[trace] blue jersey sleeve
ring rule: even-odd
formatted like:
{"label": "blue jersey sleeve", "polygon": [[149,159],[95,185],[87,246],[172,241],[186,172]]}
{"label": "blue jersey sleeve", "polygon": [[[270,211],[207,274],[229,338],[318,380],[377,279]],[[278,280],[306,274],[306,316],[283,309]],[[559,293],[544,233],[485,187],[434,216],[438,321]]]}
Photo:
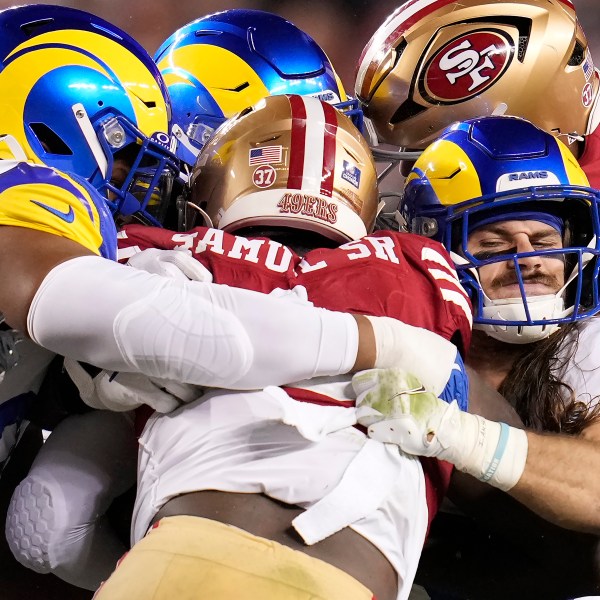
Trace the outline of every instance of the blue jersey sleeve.
{"label": "blue jersey sleeve", "polygon": [[439,397],[446,402],[450,402],[456,400],[461,410],[468,411],[469,382],[464,363],[458,351],[451,375],[442,393]]}
{"label": "blue jersey sleeve", "polygon": [[0,161],[0,225],[15,226],[34,229],[70,239],[99,255],[112,260],[116,260],[116,229],[112,216],[104,199],[97,190],[84,180],[72,175],[68,175],[44,166],[14,161]]}

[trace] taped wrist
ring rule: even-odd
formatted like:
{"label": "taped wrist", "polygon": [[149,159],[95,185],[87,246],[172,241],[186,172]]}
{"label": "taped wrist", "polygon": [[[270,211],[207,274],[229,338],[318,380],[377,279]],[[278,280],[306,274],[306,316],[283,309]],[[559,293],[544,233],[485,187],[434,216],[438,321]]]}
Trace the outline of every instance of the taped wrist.
{"label": "taped wrist", "polygon": [[207,386],[251,389],[291,382],[319,375],[332,375],[348,372],[355,361],[358,347],[358,332],[355,320],[349,315],[327,311],[249,291],[221,285],[188,281],[177,281],[114,263],[99,257],[86,256],[69,260],[51,270],[36,293],[28,314],[28,332],[35,342],[60,354],[114,371],[141,372],[150,376]]}
{"label": "taped wrist", "polygon": [[389,317],[375,317],[367,316],[373,328],[376,344],[376,353],[375,368],[383,368],[398,367],[416,376],[427,390],[432,392],[438,396],[442,393],[450,377],[457,355],[457,348],[450,342],[430,331],[419,327],[415,327]]}
{"label": "taped wrist", "polygon": [[[488,420],[480,416],[459,411],[448,417],[454,422],[441,423],[437,440],[444,449],[437,457],[451,462],[460,470],[504,491],[510,490],[519,480],[524,470],[528,451],[528,443],[526,431]],[[445,439],[444,431],[450,432],[451,439]]]}

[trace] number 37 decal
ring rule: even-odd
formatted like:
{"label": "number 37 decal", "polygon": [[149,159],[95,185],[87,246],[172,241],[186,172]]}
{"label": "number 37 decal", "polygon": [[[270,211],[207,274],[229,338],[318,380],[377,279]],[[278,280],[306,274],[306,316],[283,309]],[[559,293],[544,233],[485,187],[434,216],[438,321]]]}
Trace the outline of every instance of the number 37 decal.
{"label": "number 37 decal", "polygon": [[276,172],[274,168],[270,165],[261,165],[254,170],[253,177],[253,182],[256,187],[263,188],[267,188],[271,186],[275,182],[276,176]]}

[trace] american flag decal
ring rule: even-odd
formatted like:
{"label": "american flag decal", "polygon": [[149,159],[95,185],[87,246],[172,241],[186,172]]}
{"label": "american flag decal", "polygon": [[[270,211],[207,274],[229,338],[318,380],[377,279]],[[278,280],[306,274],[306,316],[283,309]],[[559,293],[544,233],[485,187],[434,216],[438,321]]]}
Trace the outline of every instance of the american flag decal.
{"label": "american flag decal", "polygon": [[282,160],[283,149],[281,145],[277,146],[272,146],[250,149],[249,154],[249,166],[253,166],[272,163],[280,163]]}
{"label": "american flag decal", "polygon": [[590,51],[587,48],[585,60],[583,64],[583,70],[585,75],[586,81],[589,81],[592,76],[594,72],[594,66]]}

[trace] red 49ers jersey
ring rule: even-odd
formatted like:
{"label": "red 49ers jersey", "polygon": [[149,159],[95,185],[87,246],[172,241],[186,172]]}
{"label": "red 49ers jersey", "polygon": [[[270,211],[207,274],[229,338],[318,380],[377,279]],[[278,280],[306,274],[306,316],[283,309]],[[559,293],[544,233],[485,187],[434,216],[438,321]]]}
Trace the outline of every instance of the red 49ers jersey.
{"label": "red 49ers jersey", "polygon": [[590,185],[596,189],[600,189],[600,125],[592,132],[585,136],[585,145],[584,150],[579,160],[580,165],[586,174],[588,178]]}
{"label": "red 49ers jersey", "polygon": [[383,230],[333,249],[314,249],[302,258],[285,246],[265,238],[245,238],[214,229],[201,227],[182,233],[136,225],[125,226],[119,236],[119,257],[122,261],[135,252],[149,248],[170,249],[185,248],[213,274],[214,282],[267,293],[277,288],[290,289],[300,284],[306,288],[309,300],[316,306],[338,311],[393,317],[411,325],[423,327],[457,343],[463,350],[469,347],[472,320],[470,303],[456,276],[450,257],[440,243],[416,235]]}
{"label": "red 49ers jersey", "polygon": [[[469,347],[472,321],[471,308],[467,295],[459,283],[450,258],[441,244],[418,235],[388,231],[380,231],[333,249],[314,249],[301,258],[290,249],[265,238],[248,239],[209,228],[196,228],[186,233],[177,233],[162,229],[133,225],[125,227],[118,237],[120,260],[124,260],[136,252],[149,248],[169,249],[186,248],[212,273],[214,282],[267,293],[277,288],[290,289],[300,284],[305,287],[309,298],[315,306],[332,310],[398,318],[406,323],[428,329],[454,342],[463,350]],[[436,513],[449,484],[452,465],[443,461],[421,458],[425,479],[429,524]],[[289,395],[297,400],[319,402],[298,388],[285,388]]]}

